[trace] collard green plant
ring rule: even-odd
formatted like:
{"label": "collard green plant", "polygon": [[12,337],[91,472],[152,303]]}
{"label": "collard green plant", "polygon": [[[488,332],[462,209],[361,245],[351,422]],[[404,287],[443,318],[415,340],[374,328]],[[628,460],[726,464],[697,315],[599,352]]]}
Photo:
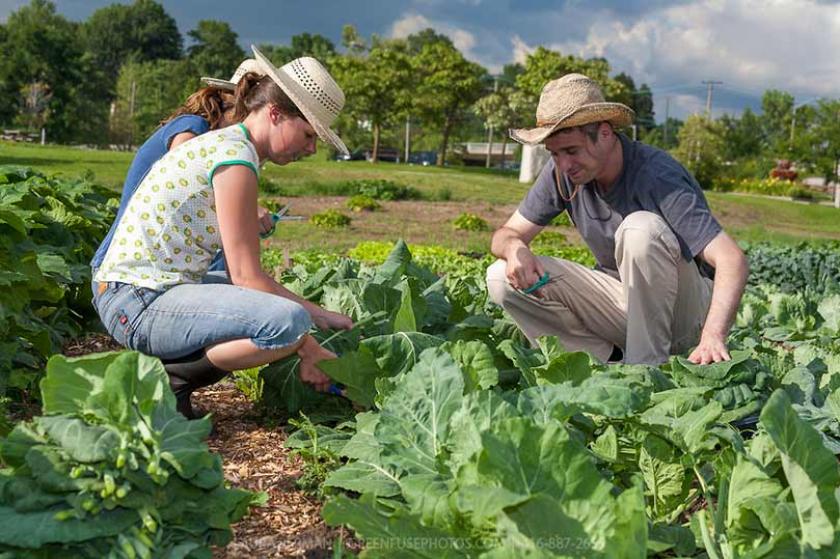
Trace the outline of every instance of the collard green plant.
{"label": "collard green plant", "polygon": [[191,422],[177,412],[166,374],[159,360],[134,352],[120,352],[72,359],[56,356],[50,359],[42,385],[43,415],[17,425],[0,444],[0,457],[7,468],[0,471],[0,514],[5,528],[0,532],[0,552],[16,557],[179,557],[210,558],[209,546],[226,544],[231,538],[230,526],[263,498],[259,495],[225,486],[219,457],[210,453],[204,441],[211,429],[209,417]]}
{"label": "collard green plant", "polygon": [[92,317],[89,262],[98,244],[107,232],[114,214],[113,192],[84,179],[64,179],[46,176],[26,167],[0,166],[0,340],[0,397],[10,388],[26,389],[32,387],[48,356],[58,351],[66,340],[81,333],[84,320]]}

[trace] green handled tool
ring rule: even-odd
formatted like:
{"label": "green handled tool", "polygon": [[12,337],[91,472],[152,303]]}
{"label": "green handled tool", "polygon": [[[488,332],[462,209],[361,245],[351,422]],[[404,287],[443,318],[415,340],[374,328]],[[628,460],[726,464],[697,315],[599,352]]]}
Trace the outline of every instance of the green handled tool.
{"label": "green handled tool", "polygon": [[546,272],[533,284],[527,288],[521,291],[525,294],[530,294],[536,291],[544,286],[548,283],[549,279],[549,274]]}

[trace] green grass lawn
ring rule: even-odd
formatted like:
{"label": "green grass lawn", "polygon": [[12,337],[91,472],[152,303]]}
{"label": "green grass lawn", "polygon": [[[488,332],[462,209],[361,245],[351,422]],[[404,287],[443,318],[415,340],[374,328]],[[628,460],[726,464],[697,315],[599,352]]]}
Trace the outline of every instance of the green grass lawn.
{"label": "green grass lawn", "polygon": [[[488,171],[482,168],[409,166],[401,164],[327,161],[323,151],[312,158],[282,167],[268,164],[262,175],[280,187],[282,197],[308,197],[328,194],[344,181],[362,179],[386,179],[418,189],[430,200],[450,200],[460,207],[445,206],[450,202],[431,202],[412,209],[416,213],[433,215],[442,211],[471,211],[482,214],[493,224],[500,224],[526,193],[528,185],[519,183],[513,172]],[[735,238],[748,241],[771,240],[786,242],[805,240],[840,239],[840,210],[826,206],[735,194],[708,192],[707,197],[715,215]],[[275,240],[304,239],[307,246],[344,245],[367,237],[379,239],[404,235],[413,238],[414,242],[440,243],[472,250],[486,245],[487,233],[463,234],[442,229],[449,223],[430,217],[425,223],[407,220],[397,212],[360,217],[345,233],[319,229],[305,224],[289,228]],[[119,189],[133,154],[128,152],[101,151],[69,147],[0,142],[0,164],[30,165],[46,172],[75,176],[91,171],[99,182]]]}

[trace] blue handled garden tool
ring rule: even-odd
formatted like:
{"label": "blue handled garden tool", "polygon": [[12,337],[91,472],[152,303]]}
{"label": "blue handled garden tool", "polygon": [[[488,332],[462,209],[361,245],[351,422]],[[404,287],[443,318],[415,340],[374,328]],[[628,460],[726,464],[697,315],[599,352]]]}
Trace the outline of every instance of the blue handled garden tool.
{"label": "blue handled garden tool", "polygon": [[264,233],[260,233],[261,239],[266,239],[275,233],[277,223],[284,221],[292,221],[303,220],[304,216],[289,216],[285,215],[291,206],[287,205],[278,212],[272,213],[271,217],[273,225],[272,225],[271,229]]}

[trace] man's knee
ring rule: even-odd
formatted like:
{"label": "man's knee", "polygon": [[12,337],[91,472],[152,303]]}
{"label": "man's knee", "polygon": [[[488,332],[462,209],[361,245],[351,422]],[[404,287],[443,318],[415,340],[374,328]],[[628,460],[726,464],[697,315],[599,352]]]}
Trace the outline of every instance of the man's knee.
{"label": "man's knee", "polygon": [[679,243],[675,235],[666,222],[660,215],[646,211],[638,211],[627,215],[616,231],[615,235],[616,257],[618,261],[627,258],[645,258],[650,256],[652,249],[658,245],[663,245],[676,256],[679,254]]}
{"label": "man's knee", "polygon": [[503,305],[505,301],[513,292],[513,288],[510,286],[506,276],[506,262],[503,260],[497,260],[488,267],[486,275],[486,283],[490,300],[499,305]]}

